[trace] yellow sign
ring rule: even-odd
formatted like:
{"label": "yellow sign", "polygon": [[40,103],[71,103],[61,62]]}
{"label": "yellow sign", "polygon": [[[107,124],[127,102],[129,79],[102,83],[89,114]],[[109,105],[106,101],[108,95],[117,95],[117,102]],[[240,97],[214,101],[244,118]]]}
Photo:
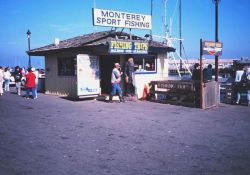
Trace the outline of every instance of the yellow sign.
{"label": "yellow sign", "polygon": [[135,54],[147,54],[148,52],[148,43],[143,41],[131,41],[115,40],[111,40],[109,50],[110,53],[114,53]]}
{"label": "yellow sign", "polygon": [[122,49],[131,49],[132,47],[132,42],[120,41],[111,41],[111,48]]}

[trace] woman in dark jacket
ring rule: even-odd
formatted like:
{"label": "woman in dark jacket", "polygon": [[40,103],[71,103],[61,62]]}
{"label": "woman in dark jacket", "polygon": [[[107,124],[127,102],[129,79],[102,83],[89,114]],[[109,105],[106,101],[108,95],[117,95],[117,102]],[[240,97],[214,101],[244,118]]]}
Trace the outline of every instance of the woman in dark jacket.
{"label": "woman in dark jacket", "polygon": [[16,87],[16,91],[18,95],[21,95],[21,84],[22,74],[20,69],[19,66],[17,66],[15,67],[15,71],[14,75]]}

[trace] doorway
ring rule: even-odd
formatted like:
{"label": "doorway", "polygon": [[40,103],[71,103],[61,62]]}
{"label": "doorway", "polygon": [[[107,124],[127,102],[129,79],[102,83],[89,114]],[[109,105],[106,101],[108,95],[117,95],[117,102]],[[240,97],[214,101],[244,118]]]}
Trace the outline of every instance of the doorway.
{"label": "doorway", "polygon": [[109,94],[111,91],[111,74],[115,63],[120,63],[120,56],[118,55],[108,55],[106,56],[100,56],[99,62],[100,66],[100,78],[101,94]]}

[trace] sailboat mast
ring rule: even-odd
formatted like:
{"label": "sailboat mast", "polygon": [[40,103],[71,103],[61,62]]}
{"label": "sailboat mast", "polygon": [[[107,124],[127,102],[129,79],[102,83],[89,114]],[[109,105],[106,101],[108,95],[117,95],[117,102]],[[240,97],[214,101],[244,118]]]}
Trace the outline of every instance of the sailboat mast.
{"label": "sailboat mast", "polygon": [[[180,51],[180,57],[182,57],[182,39],[181,41],[182,37],[182,0],[179,0],[179,30],[180,44],[180,48],[179,53]],[[182,68],[182,61],[180,58],[180,71]]]}
{"label": "sailboat mast", "polygon": [[[153,0],[151,0],[151,24],[153,27],[152,23],[153,13]],[[151,26],[150,34],[150,38],[152,41],[152,28]]]}
{"label": "sailboat mast", "polygon": [[167,19],[166,18],[167,12],[166,8],[167,10],[167,0],[164,0],[164,36],[166,40],[167,45],[168,43],[168,41],[167,36],[168,38],[167,31]]}

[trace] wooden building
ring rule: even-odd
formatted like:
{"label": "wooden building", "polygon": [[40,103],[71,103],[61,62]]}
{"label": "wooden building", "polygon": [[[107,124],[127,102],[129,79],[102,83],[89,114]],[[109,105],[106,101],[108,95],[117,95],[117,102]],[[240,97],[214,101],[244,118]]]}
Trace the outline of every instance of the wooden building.
{"label": "wooden building", "polygon": [[[126,33],[111,30],[109,31],[98,32],[84,35],[61,41],[57,40],[55,43],[28,51],[29,56],[45,56],[45,69],[46,73],[45,84],[45,93],[73,97],[84,97],[95,96],[101,94],[109,94],[111,89],[111,85],[110,81],[111,73],[114,63],[118,62],[123,66],[129,57],[133,57],[134,59],[136,71],[135,72],[135,82],[138,98],[142,97],[145,84],[146,84],[153,80],[165,80],[168,76],[168,64],[167,53],[175,51],[175,49],[167,46],[163,43],[150,40]],[[110,47],[112,41],[139,42],[140,47],[145,47],[144,50],[135,50],[127,52],[126,50],[110,51],[114,48]],[[124,86],[122,82],[123,93],[125,91]]]}

